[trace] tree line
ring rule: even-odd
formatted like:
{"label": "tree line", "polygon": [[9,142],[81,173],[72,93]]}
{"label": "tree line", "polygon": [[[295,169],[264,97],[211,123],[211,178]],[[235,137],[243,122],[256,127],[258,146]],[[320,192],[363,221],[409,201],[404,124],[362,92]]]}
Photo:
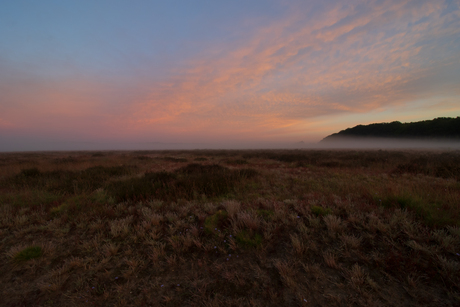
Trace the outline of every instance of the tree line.
{"label": "tree line", "polygon": [[367,125],[358,125],[352,128],[348,128],[337,133],[332,134],[323,139],[322,141],[328,141],[343,137],[374,137],[397,138],[431,139],[460,139],[460,117],[452,118],[444,117],[440,117],[432,120],[428,120],[406,123],[402,123],[398,121],[394,121],[389,123],[375,123]]}

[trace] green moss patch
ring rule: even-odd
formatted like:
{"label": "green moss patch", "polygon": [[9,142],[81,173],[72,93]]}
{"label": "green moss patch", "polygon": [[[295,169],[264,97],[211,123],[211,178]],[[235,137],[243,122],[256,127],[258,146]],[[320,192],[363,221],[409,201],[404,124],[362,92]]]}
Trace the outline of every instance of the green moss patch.
{"label": "green moss patch", "polygon": [[272,220],[274,215],[274,211],[271,210],[259,209],[255,211],[257,212],[256,213],[266,221],[270,221]]}
{"label": "green moss patch", "polygon": [[259,234],[252,231],[245,230],[241,230],[235,237],[237,243],[243,247],[247,248],[256,247],[262,244],[262,236]]}
{"label": "green moss patch", "polygon": [[211,216],[208,216],[205,220],[204,228],[207,233],[212,233],[216,231],[216,227],[217,229],[221,228],[222,224],[226,221],[228,217],[228,213],[226,211],[220,210]]}
{"label": "green moss patch", "polygon": [[32,247],[28,247],[19,252],[14,256],[14,260],[17,261],[26,261],[31,259],[38,258],[42,255],[42,248],[38,246],[30,246]]}
{"label": "green moss patch", "polygon": [[311,212],[317,216],[325,216],[329,214],[331,214],[331,210],[327,208],[324,208],[320,206],[312,206],[311,208]]}

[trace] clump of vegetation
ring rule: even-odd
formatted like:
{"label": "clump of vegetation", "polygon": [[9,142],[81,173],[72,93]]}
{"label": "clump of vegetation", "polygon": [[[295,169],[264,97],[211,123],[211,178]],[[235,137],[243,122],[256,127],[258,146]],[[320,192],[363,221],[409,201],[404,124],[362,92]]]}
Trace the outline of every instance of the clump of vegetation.
{"label": "clump of vegetation", "polygon": [[43,253],[42,248],[39,246],[30,246],[20,251],[14,255],[13,259],[16,261],[25,261],[41,257]]}
{"label": "clump of vegetation", "polygon": [[324,208],[320,206],[312,206],[311,208],[311,212],[317,216],[325,216],[331,214],[331,210],[328,208]]}
{"label": "clump of vegetation", "polygon": [[253,170],[231,170],[219,165],[203,165],[194,163],[178,169],[174,173],[166,172],[145,173],[143,177],[124,180],[113,182],[109,185],[108,189],[113,197],[118,201],[147,199],[152,198],[177,201],[179,199],[184,199],[189,200],[201,198],[203,195],[207,197],[217,197],[225,195],[233,190],[236,185],[243,179],[254,177],[257,173]]}
{"label": "clump of vegetation", "polygon": [[256,212],[259,216],[260,216],[266,221],[271,221],[273,219],[274,215],[274,211],[270,210],[261,209],[257,209]]}
{"label": "clump of vegetation", "polygon": [[68,198],[58,206],[51,208],[50,212],[54,215],[58,215],[63,213],[74,214],[82,211],[86,211],[92,206],[98,206],[106,204],[114,204],[114,199],[108,195],[104,190],[101,189],[96,191],[91,194],[81,194],[72,196]]}
{"label": "clump of vegetation", "polygon": [[109,184],[107,188],[110,195],[118,202],[130,200],[143,200],[151,198],[164,199],[169,197],[172,193],[174,182],[177,177],[174,173],[164,172],[149,172],[140,177],[136,177],[124,180],[115,181]]}
{"label": "clump of vegetation", "polygon": [[407,195],[388,195],[384,197],[382,198],[384,199],[375,197],[375,199],[376,203],[386,208],[391,208],[391,207],[403,209],[409,208],[413,208],[416,204],[414,199]]}
{"label": "clump of vegetation", "polygon": [[21,175],[25,177],[37,177],[41,174],[38,168],[28,168],[30,169],[25,169],[21,170],[20,176]]}
{"label": "clump of vegetation", "polygon": [[178,157],[180,158],[174,157],[165,157],[161,158],[161,159],[168,162],[187,162],[189,161],[185,158]]}
{"label": "clump of vegetation", "polygon": [[243,159],[229,159],[225,160],[226,165],[227,164],[234,165],[244,165],[250,163],[247,160]]}
{"label": "clump of vegetation", "polygon": [[219,210],[213,215],[209,216],[205,219],[204,226],[205,231],[210,234],[211,233],[215,233],[219,228],[220,230],[228,217],[228,213],[227,212],[223,210]]}
{"label": "clump of vegetation", "polygon": [[137,156],[136,156],[133,158],[138,160],[145,161],[149,161],[154,159],[148,156],[145,156],[139,155]]}
{"label": "clump of vegetation", "polygon": [[61,195],[57,195],[45,190],[45,191],[37,189],[27,189],[29,190],[16,191],[12,192],[12,191],[0,193],[0,204],[9,204],[15,207],[36,207],[42,205],[52,205],[59,201],[62,197]]}
{"label": "clump of vegetation", "polygon": [[242,230],[237,233],[235,237],[237,242],[243,247],[247,248],[260,246],[262,243],[262,236],[258,233],[251,230]]}
{"label": "clump of vegetation", "polygon": [[81,171],[59,170],[47,171],[43,172],[36,169],[27,169],[23,170],[17,175],[3,180],[6,186],[22,188],[35,188],[63,194],[74,194],[84,192],[91,192],[104,186],[105,182],[114,177],[119,177],[131,174],[135,169],[135,167],[129,166],[114,166],[108,167],[98,166],[94,166]]}

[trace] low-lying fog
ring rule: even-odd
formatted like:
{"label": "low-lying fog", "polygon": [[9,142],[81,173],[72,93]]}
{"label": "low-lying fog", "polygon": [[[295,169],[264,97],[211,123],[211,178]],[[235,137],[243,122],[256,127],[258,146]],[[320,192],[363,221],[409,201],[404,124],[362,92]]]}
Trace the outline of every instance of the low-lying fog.
{"label": "low-lying fog", "polygon": [[315,148],[319,148],[330,149],[337,148],[348,149],[346,148],[355,149],[460,149],[460,140],[432,140],[410,139],[377,138],[358,138],[342,137],[335,140],[322,141],[310,147]]}
{"label": "low-lying fog", "polygon": [[183,150],[206,149],[304,149],[416,149],[449,150],[460,150],[460,140],[436,140],[373,138],[346,138],[342,137],[335,140],[330,140],[318,142],[247,142],[228,141],[199,143],[193,142],[188,143],[182,142],[173,143],[159,142],[122,142],[94,141],[90,142],[74,141],[67,141],[61,142],[57,141],[31,140],[27,142],[21,142],[17,140],[10,140],[10,142],[0,142],[0,152],[41,151],[109,150]]}

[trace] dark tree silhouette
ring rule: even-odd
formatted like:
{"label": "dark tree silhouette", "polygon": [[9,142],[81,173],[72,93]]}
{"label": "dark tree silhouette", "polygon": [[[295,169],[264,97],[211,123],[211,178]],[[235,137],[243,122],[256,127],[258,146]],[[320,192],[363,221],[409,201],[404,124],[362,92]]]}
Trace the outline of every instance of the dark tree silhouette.
{"label": "dark tree silhouette", "polygon": [[345,137],[363,137],[400,138],[423,139],[460,139],[460,117],[452,118],[440,117],[432,120],[418,121],[420,122],[403,123],[396,121],[389,123],[377,123],[366,125],[358,125],[352,128],[348,128],[337,133],[332,134],[323,139],[322,141],[330,141]]}

